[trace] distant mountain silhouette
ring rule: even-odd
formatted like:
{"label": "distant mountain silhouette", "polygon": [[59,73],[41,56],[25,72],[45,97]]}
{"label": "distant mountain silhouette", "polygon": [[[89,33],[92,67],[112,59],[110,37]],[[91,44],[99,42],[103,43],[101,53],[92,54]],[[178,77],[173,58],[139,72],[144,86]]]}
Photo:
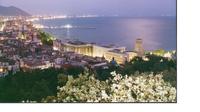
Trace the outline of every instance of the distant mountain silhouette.
{"label": "distant mountain silhouette", "polygon": [[31,15],[26,12],[16,7],[12,6],[8,7],[2,6],[0,6],[0,16],[29,16]]}

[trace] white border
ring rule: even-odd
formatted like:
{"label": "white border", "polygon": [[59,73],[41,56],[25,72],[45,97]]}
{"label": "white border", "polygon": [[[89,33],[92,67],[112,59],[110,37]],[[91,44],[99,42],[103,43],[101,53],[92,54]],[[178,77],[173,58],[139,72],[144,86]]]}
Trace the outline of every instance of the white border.
{"label": "white border", "polygon": [[200,87],[200,45],[200,17],[199,12],[200,8],[199,6],[200,0],[178,0],[178,103],[176,104],[0,104],[0,111],[3,112],[60,112],[58,111],[65,112],[152,112],[181,112],[185,111],[190,112],[200,112],[200,110],[198,106],[200,98],[199,99],[200,91],[199,93]]}

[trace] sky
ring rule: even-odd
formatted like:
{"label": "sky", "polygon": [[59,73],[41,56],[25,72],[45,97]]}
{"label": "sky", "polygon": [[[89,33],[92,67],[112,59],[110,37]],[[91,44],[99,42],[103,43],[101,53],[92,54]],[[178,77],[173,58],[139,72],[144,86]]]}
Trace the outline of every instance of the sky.
{"label": "sky", "polygon": [[175,16],[176,14],[176,0],[0,0],[0,5],[7,6],[15,6],[24,10],[30,13],[31,14],[49,14],[56,15],[60,14],[75,15],[92,14],[97,15],[110,15],[131,16],[155,16],[168,15]]}

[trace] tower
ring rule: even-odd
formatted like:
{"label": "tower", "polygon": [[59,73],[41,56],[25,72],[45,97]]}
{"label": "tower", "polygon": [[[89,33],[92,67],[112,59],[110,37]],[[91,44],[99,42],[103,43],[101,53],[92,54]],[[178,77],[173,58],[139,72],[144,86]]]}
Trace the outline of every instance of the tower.
{"label": "tower", "polygon": [[142,39],[136,39],[135,46],[135,50],[138,55],[139,57],[140,55],[140,57],[144,55],[143,41]]}

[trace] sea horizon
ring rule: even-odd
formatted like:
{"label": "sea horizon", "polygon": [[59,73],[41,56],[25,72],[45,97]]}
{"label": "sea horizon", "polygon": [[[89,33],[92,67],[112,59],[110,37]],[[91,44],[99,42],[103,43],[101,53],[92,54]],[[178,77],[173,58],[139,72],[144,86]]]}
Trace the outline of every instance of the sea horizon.
{"label": "sea horizon", "polygon": [[[117,16],[103,17],[99,16],[101,17],[96,17],[74,18],[64,18],[48,20],[40,20],[35,22],[35,23],[51,27],[60,27],[66,25],[68,25],[72,27],[77,27],[75,28],[66,29],[64,28],[52,29],[48,29],[46,28],[43,30],[51,34],[57,38],[62,40],[65,39],[69,39],[82,41],[91,43],[95,43],[103,45],[108,45],[113,44],[118,46],[122,46],[127,48],[127,50],[132,50],[134,47],[134,41],[138,38],[139,38],[143,39],[144,45],[145,50],[149,50],[149,51],[153,50],[162,49],[171,51],[172,50],[176,50],[176,38],[177,34],[176,25],[176,17],[172,16],[149,17],[127,17]],[[129,41],[132,40],[131,42]]]}

